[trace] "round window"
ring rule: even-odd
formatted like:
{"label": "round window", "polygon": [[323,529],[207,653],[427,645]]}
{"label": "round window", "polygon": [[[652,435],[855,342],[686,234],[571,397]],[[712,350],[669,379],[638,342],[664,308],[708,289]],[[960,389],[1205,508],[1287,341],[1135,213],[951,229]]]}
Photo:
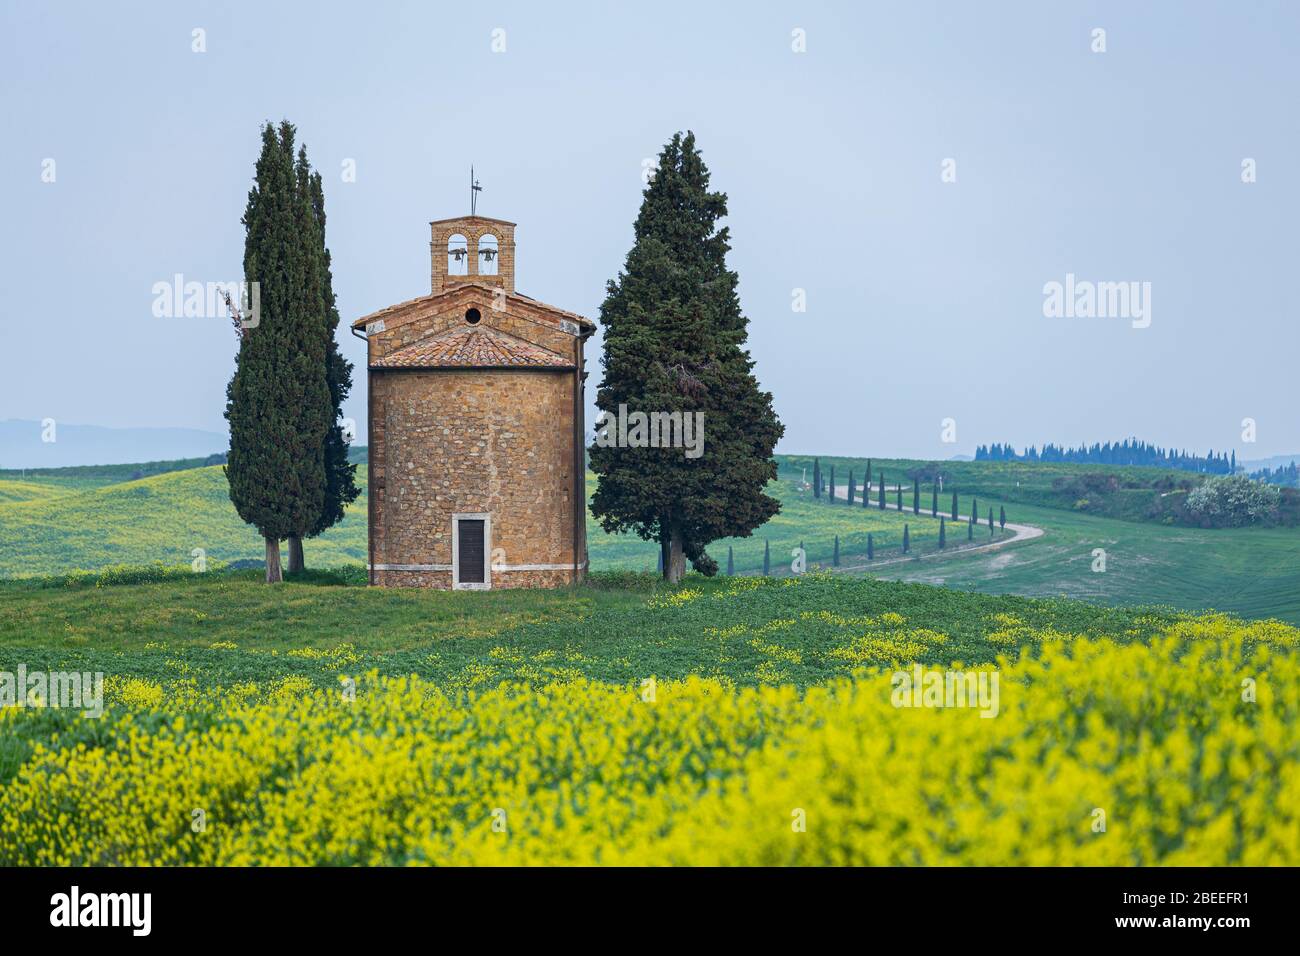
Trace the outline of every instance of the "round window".
{"label": "round window", "polygon": [[477,324],[481,318],[481,312],[476,308],[470,308],[465,313],[465,318],[468,323],[473,324]]}

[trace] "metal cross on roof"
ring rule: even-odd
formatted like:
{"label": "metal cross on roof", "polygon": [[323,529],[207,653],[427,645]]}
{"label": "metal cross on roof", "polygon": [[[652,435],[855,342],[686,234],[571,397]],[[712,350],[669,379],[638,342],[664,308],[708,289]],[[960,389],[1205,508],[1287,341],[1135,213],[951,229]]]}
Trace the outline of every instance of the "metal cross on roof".
{"label": "metal cross on roof", "polygon": [[471,165],[471,216],[476,215],[476,205],[477,193],[483,189],[474,175],[474,167]]}

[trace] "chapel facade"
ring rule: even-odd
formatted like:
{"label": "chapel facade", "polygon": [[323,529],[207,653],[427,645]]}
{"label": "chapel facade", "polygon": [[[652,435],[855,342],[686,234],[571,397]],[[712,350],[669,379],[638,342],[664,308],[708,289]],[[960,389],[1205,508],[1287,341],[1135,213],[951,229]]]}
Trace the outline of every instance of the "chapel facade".
{"label": "chapel facade", "polygon": [[368,347],[369,483],[369,580],[372,585],[472,589],[560,586],[583,579],[587,567],[584,423],[584,342],[596,330],[591,320],[522,295],[515,290],[515,223],[472,215],[431,222],[431,293],[358,318],[351,326]]}

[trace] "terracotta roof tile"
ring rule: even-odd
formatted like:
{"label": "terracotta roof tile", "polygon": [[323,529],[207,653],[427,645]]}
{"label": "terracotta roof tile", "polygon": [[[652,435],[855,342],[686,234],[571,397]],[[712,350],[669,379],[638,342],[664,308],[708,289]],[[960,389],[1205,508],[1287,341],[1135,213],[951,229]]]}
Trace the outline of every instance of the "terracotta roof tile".
{"label": "terracotta roof tile", "polygon": [[572,361],[563,356],[502,332],[481,326],[463,326],[419,341],[395,351],[373,363],[370,368],[504,367],[538,367],[573,368]]}

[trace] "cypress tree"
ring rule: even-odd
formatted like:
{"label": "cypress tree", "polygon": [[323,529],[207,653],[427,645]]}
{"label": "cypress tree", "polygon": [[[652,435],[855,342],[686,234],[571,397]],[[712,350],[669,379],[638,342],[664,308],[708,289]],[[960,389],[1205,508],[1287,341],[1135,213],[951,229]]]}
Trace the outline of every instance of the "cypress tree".
{"label": "cypress tree", "polygon": [[872,476],[872,463],[871,458],[867,460],[866,470],[863,482],[864,489],[870,487]]}
{"label": "cypress tree", "polygon": [[910,549],[910,537],[908,525],[905,522],[902,549],[904,554],[908,553]]}
{"label": "cypress tree", "polygon": [[901,488],[901,481],[896,488],[896,503],[897,509],[901,514],[903,510],[902,487]]}
{"label": "cypress tree", "polygon": [[939,549],[944,549],[946,546],[946,541],[945,518],[941,516],[939,519],[940,521],[938,545]]}
{"label": "cypress tree", "polygon": [[832,562],[833,566],[839,567],[840,563],[840,544],[838,535],[835,535]]}
{"label": "cypress tree", "polygon": [[990,532],[991,538],[994,533],[994,525],[993,512],[991,506],[988,510],[988,525]]}
{"label": "cypress tree", "polygon": [[913,501],[912,504],[914,515],[919,515],[919,479],[914,477]]}
{"label": "cypress tree", "polygon": [[977,498],[972,497],[971,516],[973,520],[978,521],[978,505]]}
{"label": "cypress tree", "polygon": [[886,509],[885,492],[885,477],[882,471],[880,476],[879,485],[879,507],[882,511]]}
{"label": "cypress tree", "polygon": [[735,571],[734,568],[734,563],[733,548],[729,544],[728,549],[727,571],[726,572],[728,576],[734,576]]}
{"label": "cypress tree", "polygon": [[830,470],[828,494],[829,494],[828,501],[833,504],[835,500],[835,469],[832,463]]}
{"label": "cypress tree", "polygon": [[874,559],[874,549],[873,536],[870,532],[868,535],[867,548],[867,556],[869,561]]}
{"label": "cypress tree", "polygon": [[603,332],[603,376],[595,404],[609,416],[622,404],[637,409],[704,413],[708,453],[688,460],[680,450],[591,445],[590,462],[599,482],[590,508],[607,533],[631,531],[666,548],[665,578],[674,584],[682,579],[686,560],[707,576],[718,571],[705,546],[722,537],[746,537],[778,512],[781,504],[763,491],[778,473],[772,451],[784,430],[774,411],[771,394],[760,389],[746,345],[748,321],[739,307],[737,274],[726,266],[730,232],[717,223],[727,212],[726,194],[709,190],[709,174],[690,132],[675,135],[663,149],[634,226],[635,242],[618,277],[609,283],[600,316]]}
{"label": "cypress tree", "polygon": [[968,519],[968,541],[973,541],[973,532],[975,524],[975,515],[973,510]]}
{"label": "cypress tree", "polygon": [[936,485],[932,487],[932,518],[938,516],[938,489]]}
{"label": "cypress tree", "polygon": [[1006,519],[1005,510],[1004,506],[1000,506],[999,511],[999,523],[1002,530],[1005,530],[1006,523]]}
{"label": "cypress tree", "polygon": [[763,576],[767,577],[770,573],[770,542],[765,538],[765,546],[763,560]]}
{"label": "cypress tree", "polygon": [[821,476],[819,459],[815,457],[813,468],[813,482],[814,498],[820,498],[821,494]]}
{"label": "cypress tree", "polygon": [[847,491],[847,502],[849,506],[852,506],[854,502],[856,488],[854,476],[854,471],[851,469],[849,473],[849,477]]}
{"label": "cypress tree", "polygon": [[259,322],[242,336],[234,373],[227,389],[226,417],[230,428],[230,447],[225,468],[231,500],[242,520],[257,527],[265,542],[267,583],[281,581],[280,540],[307,533],[322,521],[327,485],[325,450],[334,410],[327,374],[327,318],[322,237],[308,191],[301,188],[294,157],[294,126],[283,120],[278,130],[268,123],[263,127],[261,152],[242,222],[245,226],[244,281],[259,283]]}
{"label": "cypress tree", "polygon": [[[355,478],[356,465],[348,462],[349,436],[345,434],[341,419],[343,404],[351,390],[353,365],[340,353],[336,337],[339,317],[332,285],[331,257],[325,238],[325,214],[322,178],[319,172],[311,172],[307,162],[305,148],[300,148],[298,169],[300,182],[305,178],[305,184],[317,223],[320,241],[322,296],[326,310],[326,381],[330,392],[333,414],[324,449],[325,469],[325,496],[320,518],[307,533],[307,537],[316,537],[343,519],[347,505],[353,502],[361,493]],[[290,537],[290,572],[304,570],[301,537]]]}
{"label": "cypress tree", "polygon": [[956,491],[954,491],[952,497],[951,519],[954,523],[959,520],[958,507],[958,496]]}

